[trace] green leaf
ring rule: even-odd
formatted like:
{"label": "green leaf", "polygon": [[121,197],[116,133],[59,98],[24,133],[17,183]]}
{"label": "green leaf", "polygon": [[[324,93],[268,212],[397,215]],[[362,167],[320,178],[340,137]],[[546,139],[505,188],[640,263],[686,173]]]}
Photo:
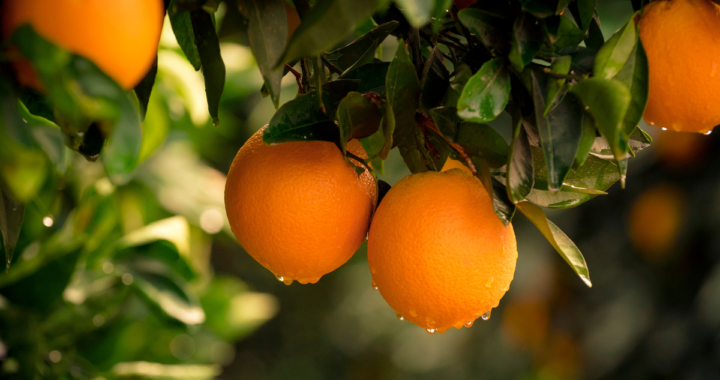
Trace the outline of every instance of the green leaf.
{"label": "green leaf", "polygon": [[18,101],[10,84],[2,77],[0,77],[0,138],[5,138],[9,137],[12,141],[21,145],[29,148],[35,145],[28,127],[19,114],[17,106]]}
{"label": "green leaf", "polygon": [[492,51],[493,49],[498,50],[505,44],[505,32],[499,27],[504,24],[496,15],[476,8],[469,7],[460,11],[457,16],[460,22],[468,28],[480,41],[483,45]]}
{"label": "green leaf", "polygon": [[157,56],[156,56],[152,66],[148,72],[139,83],[135,86],[134,90],[136,94],[137,98],[139,102],[141,114],[141,120],[144,120],[147,110],[148,104],[157,73],[158,67]]}
{"label": "green leaf", "polygon": [[378,129],[374,134],[365,138],[359,139],[364,148],[368,157],[374,157],[378,155],[384,146],[385,140],[384,135],[382,129]]}
{"label": "green leaf", "polygon": [[448,18],[448,11],[453,5],[453,0],[435,0],[435,5],[431,21],[432,21],[432,28],[433,34],[437,34],[443,24],[444,20]]}
{"label": "green leaf", "polygon": [[337,111],[337,116],[341,147],[344,154],[346,150],[346,143],[353,138],[361,138],[370,136],[378,130],[382,116],[377,106],[361,94],[357,92],[350,92],[339,104]]}
{"label": "green leaf", "polygon": [[[286,103],[279,108],[271,119],[268,126],[263,135],[263,141],[267,144],[275,144],[296,141],[311,141],[316,140],[338,142],[339,138],[338,128],[320,108],[317,92],[312,91],[306,94],[299,95],[294,99]],[[326,106],[331,103],[330,95],[326,93],[322,95]]]}
{"label": "green leaf", "polygon": [[356,80],[361,81],[355,91],[362,93],[371,92],[369,91],[375,92],[384,97],[386,95],[385,92],[386,77],[390,66],[390,62],[374,62],[352,69],[342,74],[339,79]]}
{"label": "green leaf", "polygon": [[[561,78],[557,79],[548,76],[547,88],[546,105],[544,109],[544,115],[547,115],[549,111],[556,102],[559,101],[558,96],[566,80]],[[562,56],[553,60],[553,62],[550,67],[550,71],[558,74],[567,75],[570,69],[572,58],[569,56]]]}
{"label": "green leaf", "polygon": [[193,24],[191,20],[190,12],[185,10],[181,10],[177,3],[183,0],[171,0],[168,9],[168,13],[172,29],[177,41],[186,57],[193,66],[196,71],[200,70],[202,64],[198,49],[195,43],[195,34],[193,28]]}
{"label": "green leaf", "polygon": [[547,171],[544,160],[544,155],[540,148],[531,147],[535,170],[535,185],[526,200],[541,207],[562,209],[575,207],[592,199],[596,196],[604,193],[608,188],[620,179],[618,167],[614,162],[601,159],[591,154],[582,166],[570,170],[558,192],[552,193],[547,190]]}
{"label": "green leaf", "polygon": [[205,90],[208,103],[208,110],[213,120],[213,124],[217,126],[219,122],[218,116],[220,99],[223,91],[225,80],[225,66],[221,56],[219,43],[214,24],[211,15],[202,10],[190,12],[195,40],[202,66],[202,71],[205,82]]}
{"label": "green leaf", "polygon": [[352,66],[373,46],[379,46],[392,31],[396,29],[399,24],[397,21],[390,21],[376,27],[349,44],[343,47],[326,54],[325,58],[336,66],[343,72]]}
{"label": "green leaf", "polygon": [[553,47],[557,50],[567,47],[573,47],[577,45],[585,39],[585,32],[572,23],[568,18],[561,16],[557,16],[559,23],[555,36],[556,40],[553,44]]}
{"label": "green leaf", "polygon": [[305,56],[315,56],[325,51],[344,40],[347,36],[352,34],[357,26],[387,3],[383,0],[356,1],[352,0],[318,0],[309,12],[304,16],[300,25],[295,31],[291,37],[287,47],[280,60],[275,63],[276,68],[284,63],[298,59]]}
{"label": "green leaf", "polygon": [[491,127],[485,124],[481,124],[469,122],[464,122],[459,127],[455,141],[463,147],[470,156],[481,156],[491,168],[498,168],[506,165],[509,148],[504,139]]}
{"label": "green leaf", "polygon": [[431,15],[434,13],[435,1],[431,0],[395,0],[398,6],[409,23],[415,28],[420,28],[429,22]]}
{"label": "green leaf", "polygon": [[506,185],[509,198],[513,203],[517,203],[525,199],[531,191],[534,183],[534,170],[532,154],[527,134],[523,125],[522,118],[518,111],[513,117],[514,131],[507,162],[507,176]]}
{"label": "green leaf", "polygon": [[446,107],[442,106],[431,109],[429,113],[435,124],[444,136],[454,142],[457,134],[458,129],[462,121],[457,115],[457,109],[453,107]]}
{"label": "green leaf", "polygon": [[521,0],[522,5],[522,9],[533,14],[534,15],[539,18],[545,18],[553,15],[560,14],[563,9],[564,9],[568,2],[567,0]]}
{"label": "green leaf", "polygon": [[285,47],[287,40],[288,29],[286,9],[284,1],[280,0],[241,0],[239,4],[242,14],[248,21],[248,37],[253,54],[264,80],[265,86],[269,91],[272,101],[277,109],[281,88],[281,82],[284,70],[280,67],[273,69],[281,56]]}
{"label": "green leaf", "polygon": [[540,50],[542,46],[544,33],[538,19],[529,13],[523,12],[515,21],[513,29],[513,37],[511,49],[508,58],[517,72],[522,72],[525,66],[530,63],[535,56]]}
{"label": "green leaf", "polygon": [[588,31],[588,36],[585,41],[587,48],[595,50],[599,50],[603,46],[605,42],[601,27],[600,28],[599,19],[596,11],[590,23],[590,27]]}
{"label": "green leaf", "polygon": [[516,210],[516,205],[509,199],[507,190],[504,184],[495,178],[492,178],[491,182],[492,184],[492,190],[493,205],[495,213],[501,221],[506,226],[510,225],[511,222]]}
{"label": "green leaf", "polygon": [[589,271],[585,260],[577,246],[553,223],[547,219],[544,213],[539,207],[526,203],[521,203],[516,206],[538,229],[545,237],[548,241],[571,267],[573,270],[588,287],[593,287],[589,277]]}
{"label": "green leaf", "polygon": [[322,89],[323,92],[328,92],[335,96],[339,98],[343,98],[351,92],[357,91],[360,87],[361,81],[357,79],[338,79],[333,81],[327,82],[323,84]]}
{"label": "green leaf", "polygon": [[595,11],[595,6],[596,0],[577,0],[569,4],[569,8],[578,26],[586,33],[590,27],[591,22],[593,18],[593,14]]}
{"label": "green leaf", "polygon": [[593,116],[596,127],[609,143],[617,160],[623,159],[628,149],[626,133],[623,128],[624,119],[631,100],[630,92],[625,84],[613,79],[590,78],[582,81],[572,87],[570,92],[576,95],[585,106],[585,110]]}
{"label": "green leaf", "polygon": [[[630,154],[634,156],[643,149],[649,146],[652,142],[652,138],[646,133],[639,128],[636,128],[628,139],[628,146],[630,149]],[[591,145],[590,154],[599,158],[606,160],[613,160],[614,158],[612,148],[604,137],[596,137]]]}
{"label": "green leaf", "polygon": [[581,136],[576,157],[576,166],[582,166],[585,162],[596,138],[596,130],[593,119],[590,115],[585,115],[583,119]]}
{"label": "green leaf", "polygon": [[595,61],[593,70],[594,76],[598,78],[609,79],[613,78],[623,67],[634,50],[638,38],[637,35],[633,16],[628,23],[611,37],[602,47],[598,52]]}
{"label": "green leaf", "polygon": [[393,136],[395,128],[396,122],[393,109],[391,106],[386,104],[383,108],[383,114],[381,124],[384,140],[383,147],[379,153],[379,158],[383,160],[387,159],[389,153],[393,146]]}
{"label": "green leaf", "polygon": [[624,83],[630,90],[631,100],[623,121],[623,129],[626,134],[631,134],[641,120],[647,104],[649,93],[649,67],[647,57],[642,43],[638,37],[636,46],[623,68],[618,72],[614,79]]}
{"label": "green leaf", "polygon": [[465,120],[473,122],[482,123],[494,120],[504,109],[508,102],[510,95],[510,75],[504,65],[504,60],[501,58],[496,58],[485,63],[477,73],[472,76],[463,89],[458,104],[458,116]]}
{"label": "green leaf", "polygon": [[116,123],[101,156],[103,164],[112,182],[116,184],[123,184],[130,180],[129,174],[134,170],[138,163],[142,142],[142,127],[138,113],[128,97],[128,95],[118,99],[118,105],[120,113]]}
{"label": "green leaf", "polygon": [[196,297],[186,283],[177,279],[162,266],[153,265],[148,262],[135,262],[131,267],[130,273],[133,279],[132,285],[139,290],[144,299],[150,307],[161,315],[181,322],[187,325],[196,325],[205,322],[205,314]]}
{"label": "green leaf", "polygon": [[13,255],[13,252],[18,240],[24,217],[24,212],[25,208],[23,204],[15,201],[9,193],[3,189],[0,189],[0,233],[2,237],[6,261],[6,270],[8,272]]}
{"label": "green leaf", "polygon": [[432,50],[425,63],[421,77],[421,85],[422,89],[421,98],[421,104],[427,109],[434,107],[441,101],[449,87],[450,82],[449,78],[450,74],[444,63],[444,58],[437,45]]}
{"label": "green leaf", "polygon": [[358,59],[353,65],[345,71],[350,71],[356,68],[372,62],[374,61],[374,57],[378,47],[374,42]]}
{"label": "green leaf", "polygon": [[403,40],[398,40],[398,47],[395,56],[388,69],[385,84],[387,104],[392,110],[395,121],[395,126],[393,136],[393,146],[398,146],[401,154],[411,172],[422,170],[419,164],[422,154],[418,150],[415,119],[416,110],[419,104],[421,89],[415,68],[410,59]]}
{"label": "green leaf", "polygon": [[[558,106],[545,117],[536,111],[536,121],[541,144],[544,152],[548,173],[548,185],[551,192],[559,191],[565,177],[572,166],[577,153],[581,132],[583,113],[580,105],[572,95],[568,94]],[[544,101],[541,89],[535,74],[531,73],[533,84],[533,99],[536,110],[545,109]]]}

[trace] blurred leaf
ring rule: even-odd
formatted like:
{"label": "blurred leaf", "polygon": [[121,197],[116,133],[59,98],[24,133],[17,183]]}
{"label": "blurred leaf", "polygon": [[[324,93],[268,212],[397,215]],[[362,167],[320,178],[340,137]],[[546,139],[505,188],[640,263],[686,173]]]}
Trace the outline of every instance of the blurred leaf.
{"label": "blurred leaf", "polygon": [[273,70],[273,68],[281,56],[287,42],[288,28],[286,8],[284,1],[280,0],[241,0],[238,4],[243,15],[248,21],[248,38],[256,61],[265,81],[265,87],[269,89],[272,100],[277,109],[281,88],[281,82],[283,75],[283,68],[279,67]]}
{"label": "blurred leaf", "polygon": [[351,43],[345,46],[326,54],[325,58],[336,66],[343,72],[352,66],[373,46],[379,46],[392,31],[396,29],[399,24],[397,21],[391,21],[378,26],[361,36]]}
{"label": "blurred leaf", "polygon": [[129,98],[126,96],[117,99],[120,113],[112,133],[101,157],[104,166],[111,180],[117,184],[125,184],[129,179],[129,175],[135,168],[138,163],[142,141],[142,127],[139,116]]}
{"label": "blurred leaf", "polygon": [[[268,128],[264,131],[263,140],[266,144],[274,144],[295,141],[309,141],[316,140],[338,142],[339,138],[338,128],[319,107],[318,96],[314,90],[306,94],[299,95],[279,108],[270,120]],[[326,106],[331,103],[330,95],[326,93],[322,95]]]}
{"label": "blurred leaf", "polygon": [[56,122],[54,117],[53,110],[48,98],[32,88],[26,87],[21,90],[20,97],[21,101],[33,115],[39,116],[55,123]]}
{"label": "blurred leaf", "polygon": [[197,47],[202,67],[202,71],[205,81],[205,88],[208,104],[209,113],[213,120],[213,124],[217,126],[219,122],[218,115],[218,109],[225,82],[225,76],[226,72],[224,63],[221,56],[218,38],[216,34],[215,29],[211,15],[201,9],[190,13],[194,35],[194,42]]}
{"label": "blurred leaf", "polygon": [[228,341],[233,341],[251,332],[258,326],[274,316],[279,308],[276,299],[269,294],[249,292],[246,285],[235,278],[215,275],[200,297],[200,301],[207,317],[205,324],[222,338]]}
{"label": "blurred leaf", "polygon": [[206,380],[215,379],[221,372],[221,368],[216,365],[184,364],[165,364],[140,361],[136,362],[125,362],[116,364],[112,369],[113,377],[137,379],[141,378],[154,379],[167,379]]}
{"label": "blurred leaf", "polygon": [[387,74],[390,66],[390,62],[373,62],[353,69],[344,73],[340,77],[340,79],[356,80],[360,81],[359,86],[354,90],[362,93],[371,92],[369,91],[375,92],[384,97],[386,96],[386,92],[385,87]]}
{"label": "blurred leaf", "polygon": [[183,10],[180,9],[177,4],[183,1],[181,0],[170,0],[170,4],[168,8],[168,14],[173,32],[185,56],[196,71],[200,70],[202,64],[197,46],[195,42],[195,33],[193,29],[193,25],[189,11]]}
{"label": "blurred leaf", "polygon": [[620,179],[617,165],[612,162],[598,158],[593,155],[589,156],[582,166],[570,170],[560,190],[554,194],[547,190],[547,171],[544,160],[544,156],[541,149],[533,147],[531,148],[535,170],[535,180],[534,187],[525,200],[541,207],[550,208],[572,208],[590,200],[596,196],[603,193],[611,186]]}
{"label": "blurred leaf", "polygon": [[522,5],[522,9],[533,14],[534,15],[539,18],[545,18],[553,15],[560,14],[561,12],[569,2],[568,0],[521,0]]}
{"label": "blurred leaf", "polygon": [[498,18],[495,14],[471,7],[461,10],[458,14],[458,20],[470,30],[480,41],[483,45],[492,51],[493,49],[497,50],[506,43],[504,32],[500,27],[504,20]]}
{"label": "blurred leaf", "polygon": [[156,56],[152,66],[148,72],[139,83],[135,86],[134,90],[137,96],[139,102],[141,113],[141,120],[144,120],[147,112],[148,104],[151,95],[158,69],[158,60],[157,56]]}
{"label": "blurred leaf", "polygon": [[416,133],[415,115],[419,102],[421,90],[415,68],[408,55],[404,41],[399,39],[396,54],[388,69],[385,84],[387,104],[392,110],[395,122],[393,137],[393,146],[398,146],[401,154],[412,173],[422,170],[418,160],[419,155]]}
{"label": "blurred leaf", "polygon": [[32,135],[37,143],[45,152],[55,166],[57,173],[64,174],[70,162],[68,150],[64,143],[65,138],[59,127],[53,122],[42,117],[31,114],[22,102],[18,102],[18,110],[23,119],[26,121]]}
{"label": "blurred leaf", "polygon": [[18,112],[17,105],[18,101],[14,95],[14,91],[4,77],[0,77],[0,138],[8,137],[16,143],[23,145],[25,147],[32,147],[35,145],[28,127]]}
{"label": "blurred leaf", "polygon": [[319,0],[304,17],[300,25],[294,32],[289,41],[287,47],[280,60],[274,64],[276,68],[286,62],[293,61],[302,57],[318,55],[344,40],[347,36],[352,34],[356,27],[386,3],[384,0],[369,0],[365,1],[343,0]]}
{"label": "blurred leaf", "polygon": [[13,252],[17,243],[22,226],[25,212],[25,208],[23,204],[15,201],[9,193],[5,189],[0,189],[0,233],[2,237],[6,261],[6,273],[9,269],[10,265],[13,256]]}
{"label": "blurred leaf", "polygon": [[357,136],[366,137],[372,135],[379,128],[382,115],[376,105],[358,92],[350,92],[340,103],[338,107],[337,114],[338,125],[340,133],[340,139],[341,147],[344,154],[347,141]]}
{"label": "blurred leaf", "polygon": [[429,22],[430,18],[433,13],[435,5],[433,0],[397,0],[395,1],[409,23],[415,28],[420,28]]}
{"label": "blurred leaf", "polygon": [[622,159],[627,152],[627,135],[623,128],[623,121],[631,100],[630,92],[625,84],[613,79],[590,78],[582,81],[572,87],[570,92],[578,96],[585,108],[593,117],[596,127],[608,141],[617,160]]}
{"label": "blurred leaf", "polygon": [[637,37],[634,21],[634,17],[632,17],[629,22],[614,34],[602,47],[598,52],[595,60],[593,72],[595,77],[606,79],[612,79],[625,65],[635,48]]}
{"label": "blurred leaf", "polygon": [[596,130],[593,119],[590,115],[584,115],[582,125],[582,131],[576,157],[576,164],[578,167],[583,165],[585,162],[596,138]]}
{"label": "blurred leaf", "polygon": [[457,106],[458,110],[458,116],[465,120],[478,123],[484,123],[495,119],[503,110],[507,104],[510,96],[510,75],[504,65],[504,60],[501,58],[496,58],[485,63],[477,73],[472,76],[463,89]]}
{"label": "blurred leaf", "polygon": [[626,134],[631,134],[641,120],[647,104],[649,94],[649,67],[647,57],[641,41],[638,37],[636,46],[625,64],[615,77],[615,79],[625,84],[630,90],[631,97],[628,109],[623,120],[623,129]]}
{"label": "blurred leaf", "polygon": [[532,154],[527,135],[523,125],[522,118],[518,111],[513,117],[513,123],[514,127],[513,136],[508,156],[507,177],[506,185],[509,198],[513,203],[517,203],[525,199],[532,189],[534,182],[534,171]]}
{"label": "blurred leaf", "polygon": [[170,129],[170,125],[168,105],[159,94],[152,94],[149,100],[149,104],[148,111],[142,125],[143,134],[141,147],[138,161],[143,162],[165,141]]}
{"label": "blurred leaf", "polygon": [[485,124],[481,124],[469,122],[463,122],[459,127],[455,141],[463,147],[470,156],[481,156],[491,168],[498,168],[506,165],[509,147],[503,138],[491,127]]}
{"label": "blurred leaf", "polygon": [[453,5],[453,0],[435,0],[435,5],[432,16],[431,20],[432,24],[432,28],[433,34],[437,34],[441,27],[443,23],[444,19],[448,18],[448,11]]}
{"label": "blurred leaf", "polygon": [[589,277],[589,273],[586,261],[577,247],[556,225],[547,219],[543,211],[538,207],[528,203],[519,203],[517,207],[540,231],[550,243],[588,287],[592,287]]}
{"label": "blurred leaf", "polygon": [[[547,115],[549,111],[556,102],[558,96],[565,82],[565,79],[559,78],[548,77],[547,86],[547,90],[546,105],[544,109],[544,115]],[[563,75],[567,75],[570,69],[571,63],[571,56],[561,56],[554,60],[550,67],[551,72]]]}
{"label": "blurred leaf", "polygon": [[165,316],[179,321],[187,325],[196,325],[205,322],[205,314],[197,299],[185,283],[177,280],[163,269],[154,265],[150,262],[136,262],[129,273],[133,276],[133,286],[138,289],[148,304],[155,310]]}
{"label": "blurred leaf", "polygon": [[525,66],[530,63],[535,56],[541,49],[543,41],[543,30],[538,20],[529,13],[523,12],[515,21],[514,25],[512,45],[508,58],[517,72],[522,72]]}

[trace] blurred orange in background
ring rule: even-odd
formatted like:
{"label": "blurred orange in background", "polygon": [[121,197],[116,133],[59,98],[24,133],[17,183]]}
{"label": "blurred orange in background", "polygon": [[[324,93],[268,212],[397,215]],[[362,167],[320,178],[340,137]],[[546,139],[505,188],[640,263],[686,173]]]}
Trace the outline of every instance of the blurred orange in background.
{"label": "blurred orange in background", "polygon": [[669,131],[661,131],[654,140],[657,151],[658,160],[665,166],[671,169],[688,169],[701,163],[707,155],[710,141],[709,137],[701,134]]}
{"label": "blurred orange in background", "polygon": [[646,190],[636,198],[630,209],[628,222],[629,226],[629,237],[633,247],[649,261],[663,261],[671,254],[675,246],[678,235],[686,210],[686,204],[684,195],[675,185],[665,184],[660,184]]}

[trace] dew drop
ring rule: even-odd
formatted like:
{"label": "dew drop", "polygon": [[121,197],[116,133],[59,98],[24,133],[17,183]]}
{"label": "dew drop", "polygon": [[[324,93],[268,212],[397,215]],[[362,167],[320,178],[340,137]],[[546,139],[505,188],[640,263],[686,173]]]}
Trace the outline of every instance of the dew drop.
{"label": "dew drop", "polygon": [[427,328],[426,331],[430,334],[435,334],[437,330],[438,329],[432,328]]}
{"label": "dew drop", "polygon": [[278,281],[283,282],[284,282],[284,278],[281,276],[277,274],[274,274],[275,277]]}
{"label": "dew drop", "polygon": [[668,129],[665,127],[660,128],[663,130],[661,131],[665,131]]}
{"label": "dew drop", "polygon": [[494,280],[494,277],[491,277],[489,281],[484,285],[489,288],[489,286],[490,288]]}
{"label": "dew drop", "polygon": [[376,290],[380,289],[379,288],[375,282],[374,279],[371,283],[372,288]]}
{"label": "dew drop", "polygon": [[709,135],[713,132],[711,130],[704,133],[705,135]]}
{"label": "dew drop", "polygon": [[413,317],[417,317],[417,315],[416,311],[411,309],[409,312],[409,314]]}
{"label": "dew drop", "polygon": [[486,321],[490,319],[491,315],[491,311],[489,311],[485,313],[480,317],[484,320],[486,320]]}
{"label": "dew drop", "polygon": [[470,322],[467,322],[463,325],[467,328],[470,328],[474,323],[474,321],[468,321]]}
{"label": "dew drop", "polygon": [[293,283],[293,279],[289,278],[283,278],[282,282],[286,285],[291,285]]}
{"label": "dew drop", "polygon": [[438,332],[441,334],[443,334],[449,329],[446,327],[444,328],[438,328]]}
{"label": "dew drop", "polygon": [[401,314],[397,313],[396,312],[396,316],[398,320],[402,321],[406,320],[405,319]]}
{"label": "dew drop", "polygon": [[435,328],[435,323],[434,319],[430,318],[426,318],[426,320],[428,328]]}

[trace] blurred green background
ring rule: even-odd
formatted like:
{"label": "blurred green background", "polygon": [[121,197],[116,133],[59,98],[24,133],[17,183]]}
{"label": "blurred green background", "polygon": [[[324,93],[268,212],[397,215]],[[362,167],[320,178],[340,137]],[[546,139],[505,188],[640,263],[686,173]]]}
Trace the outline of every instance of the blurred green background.
{"label": "blurred green background", "polygon": [[[213,127],[207,112],[203,79],[184,58],[166,19],[158,59],[158,76],[144,123],[143,161],[129,185],[115,186],[106,178],[100,163],[90,163],[74,152],[64,151],[53,167],[63,180],[46,180],[39,195],[27,204],[25,220],[9,274],[0,274],[0,378],[70,378],[261,379],[657,379],[720,379],[720,213],[720,142],[716,136],[680,135],[641,125],[656,141],[630,165],[627,188],[613,187],[608,194],[575,209],[547,213],[578,245],[588,262],[594,287],[587,288],[524,217],[515,218],[519,257],[514,282],[489,321],[480,321],[471,328],[432,335],[407,322],[400,322],[378,292],[372,289],[364,244],[350,261],[314,285],[284,285],[243,251],[230,232],[223,205],[224,177],[234,156],[249,136],[269,121],[275,110],[269,98],[261,97],[262,78],[244,41],[222,37],[235,15],[222,4],[216,15],[227,74],[218,127]],[[597,6],[606,39],[633,14],[629,0],[599,0]],[[379,177],[392,185],[409,172],[395,149]],[[284,77],[281,103],[291,100],[297,91],[294,76]],[[491,125],[507,138],[510,130],[510,117],[501,117]],[[389,60],[397,44],[393,38],[385,40],[383,58]],[[32,177],[38,169],[30,167],[18,174]]]}

